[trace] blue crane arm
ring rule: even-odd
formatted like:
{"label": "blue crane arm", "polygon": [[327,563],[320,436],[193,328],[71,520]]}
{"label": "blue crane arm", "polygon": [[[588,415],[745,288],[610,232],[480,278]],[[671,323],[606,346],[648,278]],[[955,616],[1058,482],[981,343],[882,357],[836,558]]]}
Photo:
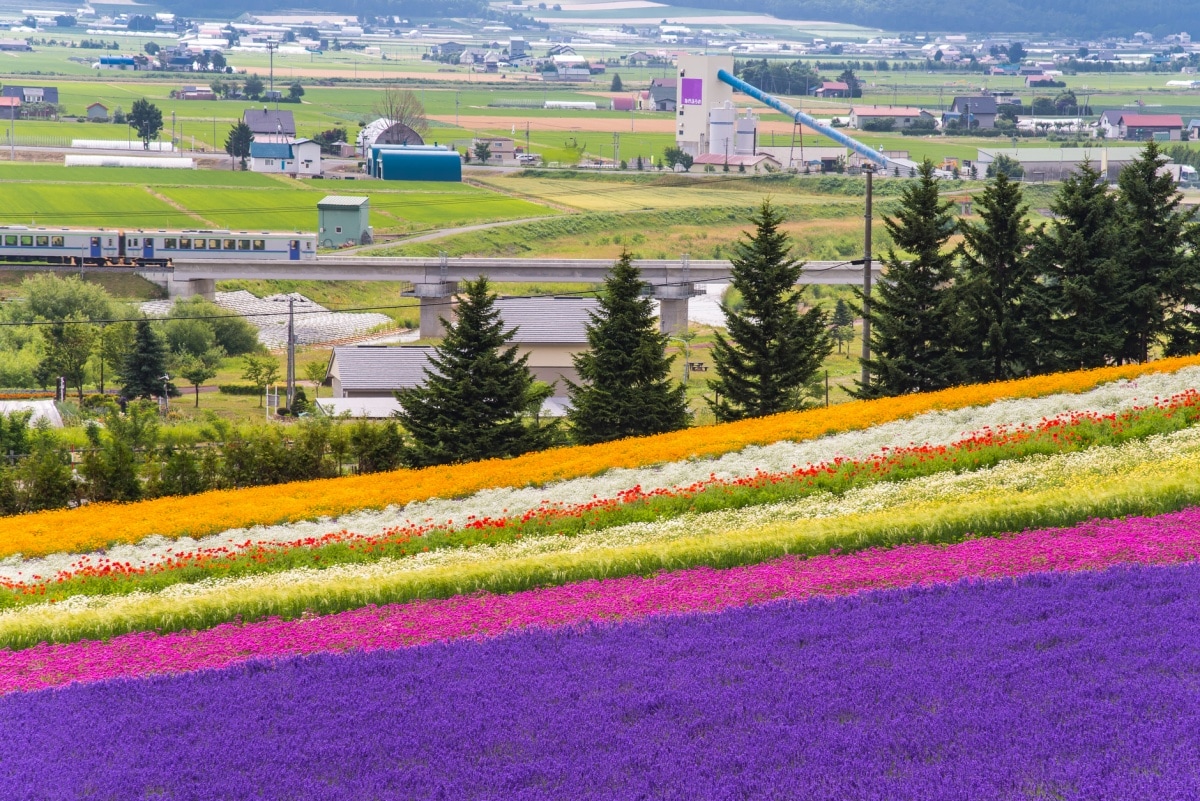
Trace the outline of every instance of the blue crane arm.
{"label": "blue crane arm", "polygon": [[802,123],[831,139],[849,148],[864,157],[882,166],[887,167],[887,159],[874,149],[817,120],[811,116],[760,90],[756,87],[732,75],[724,69],[719,69],[717,75],[719,80],[792,118],[796,122]]}

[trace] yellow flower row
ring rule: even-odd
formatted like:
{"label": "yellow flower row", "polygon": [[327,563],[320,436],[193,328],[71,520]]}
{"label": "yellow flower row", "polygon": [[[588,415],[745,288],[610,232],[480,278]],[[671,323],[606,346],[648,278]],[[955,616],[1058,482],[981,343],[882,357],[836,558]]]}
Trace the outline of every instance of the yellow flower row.
{"label": "yellow flower row", "polygon": [[807,440],[832,433],[864,428],[926,412],[982,405],[998,400],[1081,392],[1109,382],[1156,372],[1169,372],[1200,364],[1200,357],[1185,357],[1148,363],[1057,374],[842,405],[596,445],[560,448],[510,459],[253,488],[215,491],[196,496],[163,498],[131,504],[93,504],[77,510],[58,510],[0,519],[0,558],[19,553],[28,557],[64,551],[81,552],[124,542],[136,542],[156,533],[171,538],[187,535],[198,537],[230,529],[339,516],[358,509],[376,509],[436,497],[456,497],[493,487],[537,485],[564,479],[593,475],[615,468],[634,468],[689,458],[709,457],[782,440]]}

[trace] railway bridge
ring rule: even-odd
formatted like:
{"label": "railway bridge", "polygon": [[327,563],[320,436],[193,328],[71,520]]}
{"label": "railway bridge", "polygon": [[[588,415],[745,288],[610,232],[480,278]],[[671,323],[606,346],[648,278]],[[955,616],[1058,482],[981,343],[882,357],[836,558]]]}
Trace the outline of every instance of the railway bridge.
{"label": "railway bridge", "polygon": [[[339,280],[403,282],[412,286],[402,294],[420,299],[420,336],[433,337],[443,333],[439,318],[445,314],[445,307],[458,289],[459,282],[485,275],[494,282],[601,284],[614,262],[609,259],[460,258],[434,257],[347,257],[329,255],[310,260],[293,261],[221,259],[176,259],[169,268],[139,270],[146,278],[166,286],[171,296],[203,295],[212,298],[216,281],[238,279],[283,280]],[[691,260],[686,257],[674,260],[635,259],[644,280],[653,286],[653,297],[660,302],[660,329],[672,333],[686,330],[689,298],[702,293],[696,285],[729,280],[731,267],[729,260]],[[806,262],[801,284],[860,284],[863,277],[862,262]],[[879,267],[874,265],[874,277],[879,277]]]}

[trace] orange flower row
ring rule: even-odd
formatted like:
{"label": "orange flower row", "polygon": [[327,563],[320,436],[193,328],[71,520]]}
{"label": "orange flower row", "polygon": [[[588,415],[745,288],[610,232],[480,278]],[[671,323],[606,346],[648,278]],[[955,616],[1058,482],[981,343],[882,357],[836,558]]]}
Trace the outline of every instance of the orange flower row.
{"label": "orange flower row", "polygon": [[1056,374],[836,406],[588,446],[565,447],[510,459],[244,489],[214,491],[195,496],[163,498],[130,504],[94,504],[75,510],[57,510],[0,519],[0,558],[17,553],[33,556],[63,551],[83,552],[122,542],[135,542],[154,534],[170,537],[207,535],[228,529],[337,516],[361,509],[374,509],[437,497],[452,498],[499,486],[526,486],[601,473],[612,468],[633,468],[690,458],[709,457],[782,440],[802,441],[841,431],[860,429],[926,412],[989,404],[997,400],[1082,392],[1108,382],[1200,365],[1200,357],[1184,357],[1148,363]]}

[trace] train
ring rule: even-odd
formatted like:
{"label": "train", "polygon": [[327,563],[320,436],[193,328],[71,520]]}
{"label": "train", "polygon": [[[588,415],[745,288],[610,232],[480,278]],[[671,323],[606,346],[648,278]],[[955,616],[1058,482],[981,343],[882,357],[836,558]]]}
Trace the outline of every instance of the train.
{"label": "train", "polygon": [[46,228],[19,226],[0,226],[0,262],[25,262],[43,264],[149,267],[170,265],[174,259],[201,260],[209,259],[290,260],[311,260],[317,257],[317,237],[315,233],[238,231],[198,229],[186,230],[134,230]]}

